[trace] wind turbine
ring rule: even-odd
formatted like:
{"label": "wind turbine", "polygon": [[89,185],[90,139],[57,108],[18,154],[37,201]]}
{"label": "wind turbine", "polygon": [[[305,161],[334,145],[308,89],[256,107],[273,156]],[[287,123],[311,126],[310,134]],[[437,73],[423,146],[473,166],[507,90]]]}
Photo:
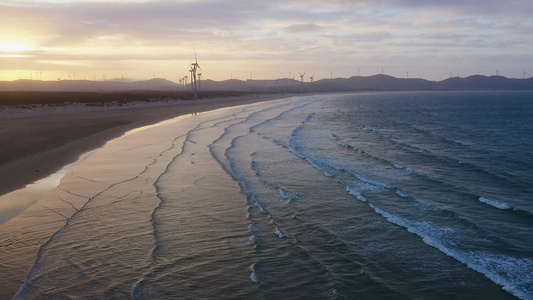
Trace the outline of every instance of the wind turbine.
{"label": "wind turbine", "polygon": [[301,93],[303,93],[303,87],[304,75],[306,74],[305,70],[303,74],[299,72],[298,73],[300,74],[301,82]]}
{"label": "wind turbine", "polygon": [[191,76],[191,87],[193,92],[194,98],[195,99],[197,99],[197,90],[198,92],[197,85],[197,70],[200,69],[201,71],[201,68],[198,63],[197,58],[196,52],[194,49],[195,55],[195,62],[191,63],[191,70],[190,68]]}
{"label": "wind turbine", "polygon": [[[315,81],[314,80],[314,76],[315,74],[314,72],[312,76],[309,76],[311,84]],[[310,89],[312,92],[312,85],[311,85]]]}

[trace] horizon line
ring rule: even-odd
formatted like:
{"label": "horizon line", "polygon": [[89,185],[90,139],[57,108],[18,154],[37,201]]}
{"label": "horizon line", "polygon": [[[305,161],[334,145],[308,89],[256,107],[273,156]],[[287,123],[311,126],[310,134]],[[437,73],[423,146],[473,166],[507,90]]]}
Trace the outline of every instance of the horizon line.
{"label": "horizon line", "polygon": [[[533,78],[533,77],[526,78],[508,77],[501,75],[491,75],[473,74],[465,77],[459,76],[453,76],[440,80],[432,80],[420,77],[412,77],[408,78],[404,77],[396,77],[392,75],[377,73],[377,74],[365,76],[361,75],[356,75],[348,77],[323,78],[318,80],[314,80],[312,83],[316,83],[320,81],[342,79],[375,77],[378,76],[391,77],[396,79],[411,80],[423,80],[431,82],[438,82],[456,78],[463,79],[478,76],[488,78],[495,77],[516,80],[528,80]],[[142,81],[162,80],[166,80],[178,85],[180,84],[164,77],[156,77],[148,79],[140,79],[117,77],[110,79],[95,80],[87,79],[67,79],[49,80],[21,78],[13,80],[0,80],[0,82],[6,83],[19,81],[38,82],[119,82],[130,83]],[[216,82],[233,81],[240,81],[244,82],[249,81],[264,81],[287,80],[301,82],[298,80],[285,77],[279,77],[281,78],[267,79],[268,78],[262,79],[241,79],[231,78],[222,80],[206,79],[202,79],[202,81],[212,81]],[[310,83],[312,82],[304,82],[305,83]]]}

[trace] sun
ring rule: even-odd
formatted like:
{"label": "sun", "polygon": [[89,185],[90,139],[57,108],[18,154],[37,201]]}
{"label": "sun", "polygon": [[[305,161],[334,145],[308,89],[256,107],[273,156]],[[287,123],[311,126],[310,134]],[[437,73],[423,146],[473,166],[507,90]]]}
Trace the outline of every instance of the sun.
{"label": "sun", "polygon": [[15,52],[30,51],[35,49],[31,47],[23,44],[19,42],[7,41],[0,41],[0,52]]}

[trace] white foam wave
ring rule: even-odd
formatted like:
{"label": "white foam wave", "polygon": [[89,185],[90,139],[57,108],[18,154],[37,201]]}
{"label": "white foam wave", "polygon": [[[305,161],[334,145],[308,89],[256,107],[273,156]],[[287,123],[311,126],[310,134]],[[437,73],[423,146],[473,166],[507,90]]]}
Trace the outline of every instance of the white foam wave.
{"label": "white foam wave", "polygon": [[479,200],[482,203],[484,203],[493,207],[504,210],[512,209],[513,208],[506,203],[488,198],[484,197],[480,197]]}
{"label": "white foam wave", "polygon": [[275,233],[279,238],[283,238],[284,236],[284,235],[280,229],[278,228],[276,228]]}
{"label": "white foam wave", "polygon": [[367,202],[367,199],[362,195],[360,191],[352,187],[348,186],[347,185],[346,190],[349,194],[354,196],[359,200],[363,202]]}
{"label": "white foam wave", "polygon": [[341,146],[345,148],[349,148],[349,145],[341,141],[337,141],[337,143]]}
{"label": "white foam wave", "polygon": [[255,267],[256,263],[255,263],[250,266],[250,271],[251,269],[252,273],[250,276],[251,280],[255,283],[259,283],[259,277],[255,269]]}
{"label": "white foam wave", "polygon": [[259,209],[261,213],[265,214],[269,214],[268,213],[258,202],[255,202],[255,206],[259,208],[257,209]]}
{"label": "white foam wave", "polygon": [[259,229],[257,227],[253,225],[249,225],[247,228],[252,235],[254,235],[258,233],[259,231]]}
{"label": "white foam wave", "polygon": [[415,199],[416,206],[417,206],[424,210],[431,211],[439,211],[440,209],[438,207],[428,203],[427,202]]}
{"label": "white foam wave", "polygon": [[279,190],[280,194],[283,199],[287,199],[287,200],[296,198],[297,195],[295,194],[280,188]]}
{"label": "white foam wave", "polygon": [[369,132],[376,133],[380,133],[382,130],[371,128],[368,127],[364,127],[363,130]]}
{"label": "white foam wave", "polygon": [[453,240],[453,236],[457,233],[457,230],[449,228],[442,228],[428,222],[418,222],[409,220],[381,209],[370,203],[370,207],[377,213],[385,217],[389,222],[403,227],[422,238],[425,243],[439,250],[449,256],[465,264],[470,268],[482,274],[500,286],[508,292],[522,299],[533,299],[533,287],[530,282],[533,282],[533,261],[529,258],[517,258],[500,254],[494,254],[481,251],[468,251],[457,249],[456,244]]}
{"label": "white foam wave", "polygon": [[253,243],[257,243],[258,241],[258,239],[256,235],[252,235],[249,239],[249,241]]}
{"label": "white foam wave", "polygon": [[380,188],[385,189],[391,189],[391,187],[385,183],[375,180],[374,180],[364,177],[361,175],[354,172],[350,171],[357,179],[366,184]]}
{"label": "white foam wave", "polygon": [[153,298],[153,294],[152,296],[149,288],[145,285],[144,280],[145,279],[141,279],[141,280],[134,284],[132,288],[132,290],[130,294],[130,298],[134,300],[137,299],[149,299]]}
{"label": "white foam wave", "polygon": [[396,193],[397,195],[403,198],[409,198],[409,195],[406,193],[400,190],[397,190]]}
{"label": "white foam wave", "polygon": [[324,175],[327,177],[334,177],[335,175],[327,171],[324,171]]}
{"label": "white foam wave", "polygon": [[405,167],[399,164],[395,163],[393,163],[393,166],[398,169],[405,169]]}

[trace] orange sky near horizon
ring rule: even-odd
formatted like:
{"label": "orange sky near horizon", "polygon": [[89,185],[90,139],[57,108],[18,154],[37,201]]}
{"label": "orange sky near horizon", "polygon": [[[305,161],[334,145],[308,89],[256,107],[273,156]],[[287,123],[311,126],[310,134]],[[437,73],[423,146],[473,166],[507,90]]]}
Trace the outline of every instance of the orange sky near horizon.
{"label": "orange sky near horizon", "polygon": [[451,76],[500,75],[512,78],[532,77],[533,73],[533,2],[523,0],[502,1],[488,0],[482,4],[457,1],[418,0],[350,1],[346,0],[318,1],[289,0],[257,1],[236,0],[231,2],[216,0],[203,1],[135,0],[59,0],[37,1],[3,0],[0,4],[0,80],[32,79],[37,80],[77,79],[98,80],[117,78],[145,79],[164,78],[176,82],[187,74],[196,52],[204,79],[268,79],[287,78],[304,71],[318,79],[333,77],[368,76],[383,73],[397,77],[423,78],[431,80],[441,80]]}

